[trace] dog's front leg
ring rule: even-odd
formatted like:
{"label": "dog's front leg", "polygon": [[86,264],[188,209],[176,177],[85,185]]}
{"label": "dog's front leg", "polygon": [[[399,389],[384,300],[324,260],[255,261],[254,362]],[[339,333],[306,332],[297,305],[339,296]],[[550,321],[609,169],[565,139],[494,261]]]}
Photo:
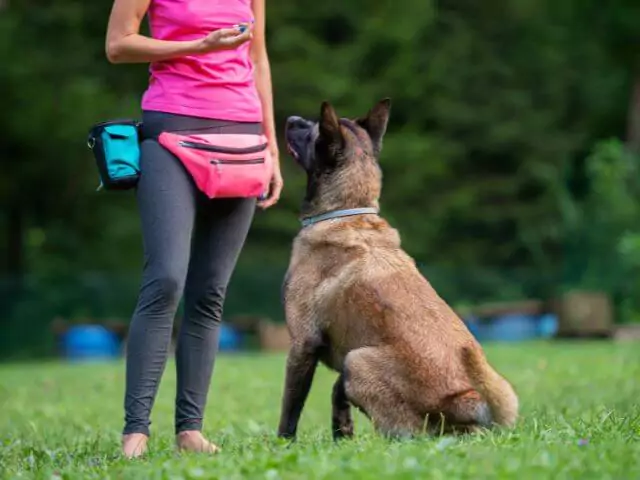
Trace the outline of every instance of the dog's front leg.
{"label": "dog's front leg", "polygon": [[278,437],[293,439],[296,435],[297,427],[304,404],[307,398],[318,362],[318,346],[315,342],[293,342],[289,352],[287,360],[285,384],[282,402],[280,422],[278,432]]}

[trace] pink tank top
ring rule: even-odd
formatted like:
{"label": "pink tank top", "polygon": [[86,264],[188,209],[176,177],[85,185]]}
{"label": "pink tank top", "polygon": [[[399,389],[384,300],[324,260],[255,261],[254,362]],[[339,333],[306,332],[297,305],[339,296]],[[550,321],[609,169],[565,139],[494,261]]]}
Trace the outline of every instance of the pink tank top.
{"label": "pink tank top", "polygon": [[[142,99],[142,109],[200,117],[233,121],[262,122],[261,105],[253,77],[253,67],[249,52],[250,41],[235,50],[226,50],[198,55],[191,55],[151,64],[149,85]],[[177,41],[199,39],[214,30],[253,20],[251,0],[152,0],[148,12],[151,34],[156,39]]]}

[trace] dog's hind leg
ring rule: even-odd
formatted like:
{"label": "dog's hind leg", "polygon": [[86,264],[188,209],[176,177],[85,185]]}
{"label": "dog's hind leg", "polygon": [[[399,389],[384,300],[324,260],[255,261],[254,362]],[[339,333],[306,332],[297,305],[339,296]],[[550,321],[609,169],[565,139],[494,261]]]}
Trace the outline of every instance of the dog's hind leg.
{"label": "dog's hind leg", "polygon": [[400,437],[411,436],[420,432],[423,427],[424,419],[408,402],[406,396],[411,387],[406,385],[398,362],[392,351],[381,347],[365,347],[350,352],[345,359],[344,368],[344,383],[346,395],[350,402],[370,418],[376,430],[386,436],[393,437]]}
{"label": "dog's hind leg", "polygon": [[451,432],[460,433],[472,433],[484,428],[490,428],[492,423],[491,413],[488,405],[476,390],[469,390],[451,396],[443,401],[442,406],[442,412],[447,423],[447,433]]}
{"label": "dog's hind leg", "polygon": [[338,440],[344,438],[351,438],[353,435],[353,422],[351,414],[351,407],[345,389],[344,374],[341,373],[335,383],[333,388],[332,397],[332,431],[334,440]]}

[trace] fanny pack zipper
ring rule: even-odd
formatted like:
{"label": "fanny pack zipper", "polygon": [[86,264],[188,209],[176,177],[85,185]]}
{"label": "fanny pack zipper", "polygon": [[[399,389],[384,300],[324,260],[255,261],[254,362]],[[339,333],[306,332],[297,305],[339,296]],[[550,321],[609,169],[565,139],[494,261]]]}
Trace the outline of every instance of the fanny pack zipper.
{"label": "fanny pack zipper", "polygon": [[259,158],[255,159],[231,160],[224,160],[216,159],[210,160],[210,163],[216,165],[238,165],[257,164],[261,164],[265,162],[265,158]]}
{"label": "fanny pack zipper", "polygon": [[226,147],[222,147],[191,141],[180,141],[178,144],[183,147],[218,153],[237,154],[243,154],[258,153],[264,151],[268,145],[267,143],[250,147],[240,148]]}

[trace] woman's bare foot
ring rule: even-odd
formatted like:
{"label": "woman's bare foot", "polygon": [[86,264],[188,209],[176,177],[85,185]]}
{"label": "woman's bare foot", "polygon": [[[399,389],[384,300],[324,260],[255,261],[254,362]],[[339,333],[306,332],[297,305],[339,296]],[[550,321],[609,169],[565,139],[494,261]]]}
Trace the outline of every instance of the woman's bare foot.
{"label": "woman's bare foot", "polygon": [[219,452],[219,447],[207,440],[200,431],[193,430],[189,431],[184,431],[179,433],[176,437],[176,444],[178,449],[182,451],[213,454]]}
{"label": "woman's bare foot", "polygon": [[144,434],[140,433],[134,433],[132,434],[123,435],[122,440],[122,451],[125,457],[130,458],[136,458],[141,456],[146,453],[147,447],[148,436]]}

